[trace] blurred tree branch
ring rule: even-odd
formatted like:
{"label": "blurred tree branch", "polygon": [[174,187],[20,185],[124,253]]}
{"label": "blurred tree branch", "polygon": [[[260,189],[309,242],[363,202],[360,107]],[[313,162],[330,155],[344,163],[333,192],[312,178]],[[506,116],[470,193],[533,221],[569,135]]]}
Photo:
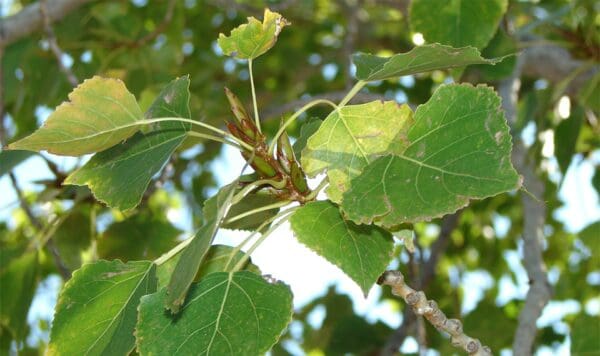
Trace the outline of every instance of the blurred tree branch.
{"label": "blurred tree branch", "polygon": [[[12,43],[37,31],[44,27],[44,20],[41,9],[41,3],[37,2],[27,6],[18,13],[0,20],[0,47],[6,47]],[[48,0],[47,15],[50,23],[60,20],[71,12],[83,5],[94,0]]]}
{"label": "blurred tree branch", "polygon": [[[544,194],[545,184],[536,174],[536,163],[532,162],[527,150],[518,137],[514,137],[515,144],[513,150],[513,163],[517,171],[523,176],[524,186],[528,191],[522,192],[523,214],[524,225],[522,234],[523,244],[523,255],[522,260],[528,276],[530,284],[525,303],[520,312],[516,331],[513,343],[513,354],[518,355],[531,355],[537,331],[536,321],[541,315],[544,308],[550,300],[552,293],[551,287],[548,281],[542,253],[542,243],[545,239],[543,231],[545,220],[546,210],[543,202],[537,201],[535,197],[541,198]],[[498,91],[502,99],[502,105],[508,121],[512,127],[516,121],[518,96],[520,88],[520,77],[526,65],[527,58],[524,54],[518,61],[511,77],[502,81],[499,85]]]}

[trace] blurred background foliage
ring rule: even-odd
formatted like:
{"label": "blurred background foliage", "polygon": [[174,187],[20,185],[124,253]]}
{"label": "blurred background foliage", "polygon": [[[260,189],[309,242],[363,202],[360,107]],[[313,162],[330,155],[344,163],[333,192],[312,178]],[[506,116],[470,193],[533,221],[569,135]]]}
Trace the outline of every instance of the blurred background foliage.
{"label": "blurred background foliage", "polygon": [[[191,75],[192,117],[219,126],[231,116],[222,87],[227,86],[247,103],[251,102],[246,63],[222,56],[215,40],[221,32],[227,33],[250,16],[261,17],[265,6],[282,13],[294,26],[284,30],[275,48],[255,62],[258,100],[267,132],[274,133],[281,119],[311,95],[337,98],[353,84],[349,55],[357,50],[383,55],[408,51],[418,41],[408,19],[408,1],[346,0],[266,1],[240,0],[90,1],[51,26],[64,55],[62,61],[80,81],[95,75],[121,78],[146,109],[165,83],[180,75]],[[84,262],[100,258],[125,260],[155,258],[172,247],[183,235],[169,214],[182,209],[191,213],[193,228],[202,223],[201,204],[221,183],[211,168],[214,161],[222,158],[219,143],[195,141],[183,146],[154,181],[140,206],[128,214],[112,210],[93,200],[86,188],[61,185],[63,179],[81,161],[66,162],[54,156],[5,151],[0,153],[0,173],[6,190],[16,189],[17,200],[8,200],[8,191],[0,191],[2,221],[0,225],[0,354],[43,354],[50,320],[27,316],[34,294],[41,293],[54,275],[64,279]],[[594,0],[511,0],[501,25],[491,41],[481,48],[485,57],[503,56],[542,44],[557,46],[580,66],[566,76],[559,72],[543,77],[523,68],[516,123],[511,127],[516,140],[522,140],[546,188],[542,200],[546,204],[543,253],[553,291],[554,317],[539,325],[537,352],[555,352],[568,337],[574,352],[592,350],[599,340],[585,336],[599,331],[600,223],[579,227],[557,213],[565,204],[558,195],[568,170],[576,171],[582,164],[594,167],[592,183],[597,192],[583,198],[595,204],[600,191],[599,152],[600,75],[598,71],[600,10]],[[473,204],[448,218],[414,225],[415,253],[399,248],[396,263],[414,287],[423,289],[449,315],[463,319],[467,332],[497,350],[510,349],[528,283],[520,262],[523,208],[519,194],[506,194]],[[407,313],[404,331],[355,312],[351,299],[331,287],[327,293],[296,309],[296,318],[272,354],[357,355],[377,354],[395,339],[407,344],[416,341],[444,355],[455,352],[446,337]],[[72,88],[50,49],[45,31],[38,31],[5,47],[2,56],[2,133],[3,145],[31,133],[55,106],[64,101]],[[459,78],[456,73],[436,72],[368,84],[364,99],[380,98],[407,102],[413,107],[427,101],[436,86]],[[496,85],[512,75],[519,58],[513,55],[497,66],[473,66],[460,75],[463,81]],[[52,172],[50,178],[31,182],[18,181],[11,170],[34,156]],[[1,16],[12,16],[33,1],[4,1]],[[405,306],[385,288],[379,300],[402,314]],[[297,137],[302,124],[312,117],[323,119],[327,112],[316,108],[291,128],[291,136]],[[590,69],[597,69],[580,81],[579,74]],[[477,296],[465,297],[470,288],[480,291]]]}

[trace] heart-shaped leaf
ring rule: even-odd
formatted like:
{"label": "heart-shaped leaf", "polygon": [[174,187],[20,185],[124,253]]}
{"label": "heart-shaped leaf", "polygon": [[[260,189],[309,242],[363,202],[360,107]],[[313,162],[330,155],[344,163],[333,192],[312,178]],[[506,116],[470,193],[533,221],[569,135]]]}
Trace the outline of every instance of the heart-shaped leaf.
{"label": "heart-shaped leaf", "polygon": [[53,154],[75,156],[102,151],[128,138],[140,128],[135,122],[143,120],[143,114],[134,96],[127,89],[121,80],[96,76],[86,80],[69,94],[70,102],[65,102],[56,108],[41,128],[29,136],[9,145],[9,149],[18,149],[35,151],[46,150]]}
{"label": "heart-shaped leaf", "polygon": [[358,225],[344,219],[336,205],[328,201],[318,201],[306,204],[296,211],[290,218],[291,227],[299,241],[338,267],[358,284],[366,295],[372,286],[383,272],[392,258],[393,242],[391,236],[387,231],[375,226]]}
{"label": "heart-shaped leaf", "polygon": [[270,349],[277,341],[292,318],[292,295],[289,287],[280,282],[270,283],[252,272],[242,271],[233,273],[221,272],[209,274],[191,287],[188,299],[182,311],[175,319],[164,310],[166,295],[165,289],[151,295],[143,297],[140,305],[138,323],[136,328],[137,350],[142,355],[261,355]]}
{"label": "heart-shaped leaf", "polygon": [[428,102],[415,111],[415,122],[408,132],[408,145],[403,152],[379,158],[366,167],[361,175],[352,180],[350,190],[344,194],[342,208],[349,218],[358,223],[368,223],[377,222],[385,226],[393,226],[403,222],[424,221],[450,213],[468,204],[470,199],[480,199],[518,188],[521,182],[511,163],[511,137],[501,107],[500,99],[492,88],[482,86],[464,85],[447,85],[439,87]]}
{"label": "heart-shaped leaf", "polygon": [[329,198],[335,202],[341,202],[343,193],[349,189],[351,179],[361,173],[363,168],[379,156],[389,153],[390,143],[405,141],[406,132],[412,121],[412,110],[406,105],[399,105],[395,102],[374,101],[366,104],[345,106],[331,113],[308,140],[302,155],[302,163],[304,170],[309,176],[313,176],[326,169],[330,184],[327,190]]}

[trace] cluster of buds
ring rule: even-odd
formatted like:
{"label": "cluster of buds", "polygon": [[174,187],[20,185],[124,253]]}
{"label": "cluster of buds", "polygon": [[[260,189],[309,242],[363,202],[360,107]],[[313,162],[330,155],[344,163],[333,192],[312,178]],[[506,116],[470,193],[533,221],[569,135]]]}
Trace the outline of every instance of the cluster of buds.
{"label": "cluster of buds", "polygon": [[303,203],[310,199],[306,198],[311,192],[308,187],[305,175],[297,161],[288,136],[285,132],[278,137],[276,154],[272,156],[269,151],[265,137],[250,117],[238,97],[225,87],[225,92],[235,119],[235,122],[227,122],[227,127],[231,134],[254,148],[254,152],[241,151],[242,156],[247,160],[256,173],[257,180],[268,180],[274,182],[271,187],[281,199],[292,200]]}

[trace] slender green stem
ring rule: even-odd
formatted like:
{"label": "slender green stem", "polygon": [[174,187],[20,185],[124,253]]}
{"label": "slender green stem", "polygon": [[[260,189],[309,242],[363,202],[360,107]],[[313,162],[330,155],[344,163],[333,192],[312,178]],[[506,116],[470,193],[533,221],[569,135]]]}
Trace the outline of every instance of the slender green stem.
{"label": "slender green stem", "polygon": [[287,200],[285,201],[281,201],[250,210],[235,216],[225,221],[225,223],[229,224],[249,216],[265,211],[269,210],[283,207],[290,204],[293,201]]}
{"label": "slender green stem", "polygon": [[339,109],[340,108],[344,107],[358,92],[368,83],[365,81],[358,81],[354,86],[348,93],[340,102],[338,105]]}
{"label": "slender green stem", "polygon": [[252,149],[252,147],[246,144],[247,147],[243,147],[239,144],[238,143],[229,141],[222,137],[212,135],[208,134],[205,134],[194,131],[190,131],[186,134],[189,136],[202,138],[215,141],[218,142],[229,145],[239,150],[246,149]]}
{"label": "slender green stem", "polygon": [[233,260],[235,256],[251,239],[262,231],[263,228],[267,226],[274,221],[289,213],[285,210],[266,220],[251,233],[239,244],[233,249],[229,255],[229,257],[224,269],[227,272],[230,264]]}
{"label": "slender green stem", "polygon": [[158,267],[164,263],[173,257],[187,246],[190,244],[193,239],[193,237],[189,237],[191,238],[186,239],[164,254],[162,255],[158,258],[154,260],[154,265],[155,263]]}
{"label": "slender green stem", "polygon": [[319,184],[309,195],[307,195],[306,199],[309,200],[315,199],[319,193],[324,187],[328,185],[328,183],[329,183],[327,178],[324,178]]}
{"label": "slender green stem", "polygon": [[134,123],[122,126],[119,128],[124,128],[130,126],[134,126],[142,124],[150,124],[158,122],[179,122],[188,123],[202,127],[219,134],[236,142],[241,146],[249,150],[249,151],[253,151],[253,147],[236,137],[226,132],[211,125],[202,122],[189,119],[174,117],[164,117],[160,118],[146,119],[138,121]]}
{"label": "slender green stem", "polygon": [[249,258],[252,253],[265,241],[267,237],[288,220],[292,212],[293,212],[300,207],[296,207],[288,209],[284,212],[288,213],[280,217],[282,218],[273,225],[255,241],[245,254],[232,269],[233,272],[240,270],[245,264]]}
{"label": "slender green stem", "polygon": [[251,88],[253,103],[254,112],[254,116],[256,127],[257,127],[259,132],[263,132],[261,130],[260,118],[259,117],[257,102],[256,96],[255,87],[253,76],[252,59],[248,60],[249,73],[251,84]]}
{"label": "slender green stem", "polygon": [[146,119],[140,120],[133,123],[132,126],[140,124],[150,124],[158,122],[180,122],[187,123],[195,125],[200,126],[214,132],[224,136],[228,136],[230,134],[209,124],[203,123],[203,122],[190,119],[175,117],[163,117],[159,118]]}
{"label": "slender green stem", "polygon": [[337,109],[339,107],[334,103],[325,99],[318,99],[308,103],[301,108],[288,118],[280,128],[273,138],[270,144],[268,152],[272,155],[274,152],[275,146],[280,135],[286,130],[289,125],[303,113],[309,109],[317,105],[324,104],[332,106],[333,109]]}
{"label": "slender green stem", "polygon": [[269,184],[275,188],[280,189],[284,188],[287,183],[285,179],[281,181],[277,181],[269,179],[264,179],[262,180],[258,180],[251,183],[246,186],[242,189],[233,197],[232,201],[232,205],[237,203],[243,199],[249,192],[260,186]]}

